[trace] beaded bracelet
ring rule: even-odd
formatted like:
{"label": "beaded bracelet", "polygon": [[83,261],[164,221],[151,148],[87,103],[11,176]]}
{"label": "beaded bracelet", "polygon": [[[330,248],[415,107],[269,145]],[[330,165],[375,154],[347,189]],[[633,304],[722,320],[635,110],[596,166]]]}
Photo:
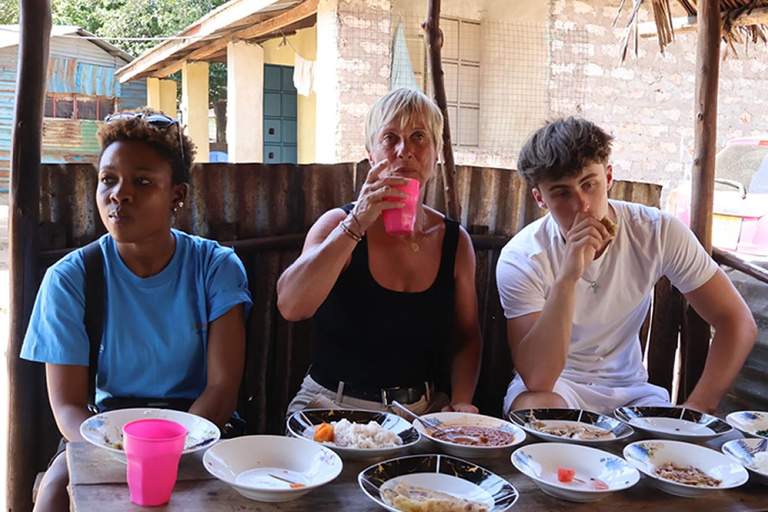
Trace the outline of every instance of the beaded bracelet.
{"label": "beaded bracelet", "polygon": [[345,221],[341,221],[340,226],[345,234],[351,238],[356,242],[360,242],[362,240],[362,236],[359,235],[353,232],[346,223]]}

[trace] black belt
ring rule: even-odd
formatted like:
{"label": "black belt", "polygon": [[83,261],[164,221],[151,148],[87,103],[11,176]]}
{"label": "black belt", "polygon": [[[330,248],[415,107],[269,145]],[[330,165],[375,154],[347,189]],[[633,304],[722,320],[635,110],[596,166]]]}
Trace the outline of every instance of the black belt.
{"label": "black belt", "polygon": [[[432,387],[428,382],[423,382],[416,385],[407,387],[373,388],[359,386],[343,381],[342,395],[354,398],[377,402],[387,405],[395,401],[405,404],[411,404],[419,401],[423,396],[430,397]],[[342,381],[326,375],[314,368],[310,372],[310,376],[314,381],[333,392],[337,392]]]}

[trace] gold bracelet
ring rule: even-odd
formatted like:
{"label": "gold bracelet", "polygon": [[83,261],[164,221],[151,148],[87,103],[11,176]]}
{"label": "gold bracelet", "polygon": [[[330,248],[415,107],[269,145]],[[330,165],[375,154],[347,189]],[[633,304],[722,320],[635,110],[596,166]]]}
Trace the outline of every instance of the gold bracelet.
{"label": "gold bracelet", "polygon": [[362,226],[357,217],[353,209],[352,211],[351,209],[350,214],[351,214],[354,221],[357,225],[360,230],[363,231]]}
{"label": "gold bracelet", "polygon": [[360,242],[362,240],[362,236],[358,235],[351,230],[344,221],[340,221],[340,225],[344,233],[351,238],[356,242]]}

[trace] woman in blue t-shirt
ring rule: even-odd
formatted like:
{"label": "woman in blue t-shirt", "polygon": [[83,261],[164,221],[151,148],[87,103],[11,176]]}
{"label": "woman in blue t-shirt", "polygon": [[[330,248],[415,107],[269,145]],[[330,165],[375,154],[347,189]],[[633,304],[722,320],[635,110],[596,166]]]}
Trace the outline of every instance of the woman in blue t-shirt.
{"label": "woman in blue t-shirt", "polygon": [[[170,229],[175,211],[184,207],[194,147],[190,138],[182,134],[178,121],[149,109],[112,115],[97,133],[101,147],[96,200],[100,216],[109,233],[99,238],[104,274],[104,315],[96,381],[95,406],[104,411],[112,399],[138,397],[186,400],[191,404],[189,412],[205,417],[222,427],[235,410],[244,364],[245,342],[244,319],[251,304],[244,267],[231,249],[222,247],[217,243]],[[80,441],[79,425],[92,414],[89,410],[89,340],[84,321],[85,305],[85,265],[82,250],[74,251],[49,268],[41,284],[20,357],[45,363],[49,398],[58,427],[67,441]],[[35,510],[68,510],[66,459],[61,452],[54,458],[39,488]]]}

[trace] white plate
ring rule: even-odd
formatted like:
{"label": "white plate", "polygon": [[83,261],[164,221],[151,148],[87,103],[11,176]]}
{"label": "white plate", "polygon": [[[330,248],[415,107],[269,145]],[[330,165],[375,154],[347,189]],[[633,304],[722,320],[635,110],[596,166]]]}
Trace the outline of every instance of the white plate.
{"label": "white plate", "polygon": [[362,471],[358,476],[359,485],[370,499],[391,512],[399,512],[384,500],[381,490],[393,487],[400,481],[405,481],[409,484],[445,492],[454,496],[486,504],[490,507],[489,512],[502,512],[509,509],[516,502],[518,495],[516,490],[510,483],[486,469],[464,460],[445,455],[430,454],[401,457],[376,464]]}
{"label": "white plate", "polygon": [[726,442],[721,448],[724,453],[743,465],[754,479],[761,483],[768,485],[768,469],[764,469],[760,470],[755,467],[755,457],[759,452],[761,458],[768,458],[768,439],[756,439],[737,439]]}
{"label": "white plate", "polygon": [[95,445],[107,450],[118,460],[125,464],[126,460],[123,445],[122,427],[129,422],[142,419],[165,419],[179,423],[187,429],[187,436],[185,442],[184,455],[208,448],[216,443],[220,437],[220,432],[217,426],[208,420],[199,416],[185,412],[167,409],[145,408],[132,408],[111,411],[98,414],[87,419],[80,425],[80,433],[88,441]]}
{"label": "white plate", "polygon": [[[663,491],[680,497],[701,497],[721,490],[733,488],[743,485],[748,479],[747,471],[738,463],[721,453],[702,446],[684,442],[669,440],[650,440],[631,443],[625,447],[623,452],[625,459],[647,476],[652,484]],[[702,471],[708,476],[721,480],[721,485],[704,487],[680,483],[659,477],[655,473],[656,468],[667,462],[671,462],[681,467],[692,466]]]}
{"label": "white plate", "polygon": [[523,442],[525,438],[525,432],[516,425],[500,419],[478,414],[451,412],[443,412],[423,415],[425,419],[431,419],[439,421],[439,427],[445,429],[464,426],[487,427],[497,429],[514,436],[511,442],[501,446],[478,446],[464,445],[436,438],[432,435],[432,431],[427,429],[418,421],[413,422],[414,427],[423,435],[439,446],[446,453],[460,457],[472,458],[493,456]]}
{"label": "white plate", "polygon": [[[543,408],[539,409],[522,409],[509,412],[509,420],[524,429],[528,433],[543,440],[564,443],[569,443],[598,446],[626,439],[634,434],[634,430],[629,426],[615,418],[587,410],[555,408]],[[543,432],[532,427],[530,421],[532,417],[550,426],[565,425],[579,425],[587,427],[597,427],[610,432],[614,435],[604,439],[591,440],[576,438],[569,438]]]}
{"label": "white plate", "polygon": [[[611,493],[630,488],[638,482],[640,477],[639,472],[620,457],[598,449],[581,445],[561,443],[539,443],[520,448],[513,453],[511,459],[514,466],[521,472],[532,479],[545,493],[565,500],[584,503],[598,501]],[[576,470],[575,476],[582,481],[566,483],[558,481],[558,468],[567,468]],[[594,488],[596,480],[607,484],[607,489]]]}
{"label": "white plate", "polygon": [[[760,411],[741,411],[731,413],[726,416],[726,421],[731,425],[747,435],[768,439],[768,412]],[[762,435],[757,433],[762,431]]]}
{"label": "white plate", "polygon": [[724,434],[729,433],[734,429],[721,419],[711,415],[680,407],[622,407],[614,411],[616,417],[648,435],[659,438],[693,442],[704,442]]}
{"label": "white plate", "polygon": [[[259,435],[261,436],[246,436],[223,441],[206,452],[203,457],[203,463],[208,472],[231,486],[242,495],[250,499],[267,502],[280,502],[294,500],[331,481],[339,475],[343,465],[341,460],[337,454],[317,443],[304,439],[280,436]],[[272,474],[304,486],[293,489],[289,483],[273,477]]]}
{"label": "white plate", "polygon": [[420,434],[411,423],[396,415],[384,412],[375,411],[344,409],[305,409],[290,416],[287,421],[287,430],[293,436],[314,441],[314,428],[324,422],[329,423],[346,419],[351,422],[367,424],[371,421],[375,421],[385,429],[394,432],[404,443],[400,446],[386,448],[364,449],[337,446],[332,443],[321,443],[325,446],[335,451],[346,460],[365,460],[380,459],[404,453],[418,442],[420,438]]}

